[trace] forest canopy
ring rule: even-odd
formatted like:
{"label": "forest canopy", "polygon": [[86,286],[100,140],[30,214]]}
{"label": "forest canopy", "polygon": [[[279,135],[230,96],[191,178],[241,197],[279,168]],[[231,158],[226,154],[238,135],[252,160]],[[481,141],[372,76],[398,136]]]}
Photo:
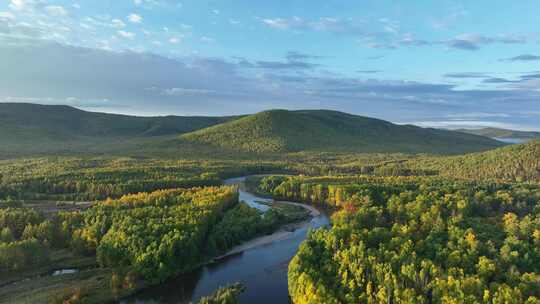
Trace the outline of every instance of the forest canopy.
{"label": "forest canopy", "polygon": [[333,217],[333,227],[329,230],[318,230],[311,233],[289,266],[289,290],[294,303],[538,303],[540,298],[540,189],[538,185],[470,182],[428,177],[329,177],[312,178],[290,177],[266,177],[261,180],[260,190],[281,197],[325,205],[338,210]]}

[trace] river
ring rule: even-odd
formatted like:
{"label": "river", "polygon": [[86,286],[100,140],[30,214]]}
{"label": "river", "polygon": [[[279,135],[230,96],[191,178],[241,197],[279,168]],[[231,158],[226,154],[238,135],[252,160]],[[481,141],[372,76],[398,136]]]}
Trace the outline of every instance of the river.
{"label": "river", "polygon": [[[274,304],[289,303],[287,280],[287,270],[289,262],[296,253],[299,245],[306,238],[307,230],[328,226],[330,221],[327,215],[323,212],[317,212],[317,215],[293,232],[280,235],[276,240],[241,252],[227,257],[191,273],[185,274],[159,285],[148,288],[120,302],[124,304],[157,304],[188,303],[195,302],[203,296],[210,294],[218,288],[240,281],[248,289],[240,295],[240,303]],[[232,185],[239,184],[240,200],[244,201],[252,207],[265,211],[269,207],[256,201],[270,201],[246,191],[242,185],[246,177],[225,180],[225,184]]]}

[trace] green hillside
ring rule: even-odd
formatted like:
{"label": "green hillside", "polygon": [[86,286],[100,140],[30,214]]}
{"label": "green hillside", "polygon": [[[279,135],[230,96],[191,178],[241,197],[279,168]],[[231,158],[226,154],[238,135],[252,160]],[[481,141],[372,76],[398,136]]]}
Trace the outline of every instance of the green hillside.
{"label": "green hillside", "polygon": [[2,140],[31,140],[40,139],[39,136],[46,136],[52,139],[74,139],[80,137],[92,137],[96,136],[117,137],[149,136],[168,135],[189,132],[231,120],[233,117],[181,117],[175,116],[153,117],[141,117],[111,114],[88,112],[67,106],[44,105],[13,103],[0,103],[0,123]]}
{"label": "green hillside", "polygon": [[506,138],[527,139],[533,139],[540,138],[540,132],[528,131],[519,131],[506,129],[494,128],[484,128],[480,129],[463,129],[457,130],[465,133],[495,138]]}
{"label": "green hillside", "polygon": [[536,140],[524,144],[508,146],[490,151],[459,156],[447,157],[420,158],[408,161],[409,165],[416,168],[433,170],[444,176],[461,178],[482,179],[499,179],[516,181],[521,181],[540,180],[540,140]]}
{"label": "green hillside", "polygon": [[148,156],[165,155],[171,156],[206,155],[212,156],[262,153],[310,151],[315,152],[382,152],[455,154],[482,151],[502,146],[500,142],[484,137],[437,129],[428,129],[407,125],[396,125],[385,121],[333,111],[319,110],[294,111],[274,110],[247,116],[223,117],[181,117],[177,116],[155,117],[144,117],[88,112],[71,107],[14,103],[0,103],[0,157],[15,157],[54,154],[70,155],[77,154],[107,154]]}
{"label": "green hillside", "polygon": [[66,106],[44,105],[16,103],[0,103],[0,156],[9,156],[57,153],[78,153],[83,152],[96,153],[114,150],[122,150],[142,144],[150,146],[152,142],[164,136],[173,136],[207,127],[234,119],[236,117],[183,117],[175,116],[153,117],[143,117],[89,112]]}
{"label": "green hillside", "polygon": [[283,110],[272,110],[245,117],[240,119],[182,135],[181,139],[197,143],[204,143],[219,147],[241,151],[260,152],[332,151],[355,152],[393,152],[416,153],[436,153],[449,154],[481,151],[502,146],[499,142],[488,138],[444,130],[422,128],[409,125],[396,125],[386,121],[333,111],[321,110],[289,111]]}

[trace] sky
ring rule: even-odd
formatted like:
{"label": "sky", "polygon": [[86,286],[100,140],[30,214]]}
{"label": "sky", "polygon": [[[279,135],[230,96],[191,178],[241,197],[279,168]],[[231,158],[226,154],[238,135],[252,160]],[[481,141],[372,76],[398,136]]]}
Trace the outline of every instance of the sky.
{"label": "sky", "polygon": [[146,116],[159,115],[224,115],[253,113],[269,109],[331,109],[403,123],[445,128],[499,127],[526,130],[540,130],[540,23],[538,0],[503,1],[499,0],[452,1],[318,0],[260,1],[246,0],[211,1],[141,0],[60,1],[50,0],[0,0],[0,102],[22,102],[71,105],[85,110]]}

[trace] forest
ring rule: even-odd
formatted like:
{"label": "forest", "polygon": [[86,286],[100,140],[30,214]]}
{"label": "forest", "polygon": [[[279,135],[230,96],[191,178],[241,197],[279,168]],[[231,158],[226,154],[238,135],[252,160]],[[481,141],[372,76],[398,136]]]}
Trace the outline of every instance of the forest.
{"label": "forest", "polygon": [[308,152],[242,159],[175,159],[120,157],[48,157],[0,160],[0,200],[20,200],[87,201],[103,200],[107,198],[118,198],[126,194],[176,188],[187,188],[201,186],[218,186],[223,179],[238,176],[268,173],[280,173],[301,174],[314,176],[325,175],[414,176],[437,176],[476,180],[476,179],[508,182],[521,181],[540,181],[540,141],[533,141],[526,144],[509,146],[485,152],[454,156],[438,156],[403,154],[314,153]]}
{"label": "forest", "polygon": [[104,267],[121,268],[128,267],[149,281],[162,280],[176,273],[190,268],[204,261],[207,256],[204,252],[206,237],[225,213],[238,204],[237,191],[231,187],[208,187],[202,188],[167,190],[123,196],[117,200],[108,199],[84,212],[62,212],[49,220],[31,208],[10,208],[0,209],[1,244],[0,266],[3,272],[22,270],[40,265],[48,262],[48,253],[56,249],[67,248],[82,255],[95,255],[98,263]]}
{"label": "forest", "polygon": [[428,177],[319,177],[311,178],[274,176],[261,179],[259,189],[277,196],[323,205],[336,210],[333,216],[331,229],[313,231],[302,245],[289,266],[289,290],[294,303],[540,303],[540,186],[533,184],[488,183]]}
{"label": "forest", "polygon": [[[158,283],[196,268],[244,241],[272,232],[281,226],[301,219],[272,206],[263,217],[261,212],[238,201],[238,192],[235,186],[214,187],[170,189],[126,195],[116,199],[107,199],[86,210],[70,212],[60,212],[48,217],[33,208],[21,206],[0,208],[0,275],[8,276],[16,271],[29,271],[36,267],[42,267],[52,262],[52,257],[60,251],[67,250],[76,256],[94,257],[98,267],[112,271],[104,287],[111,296],[135,291],[146,286]],[[86,294],[92,299],[97,290],[86,290]],[[72,298],[72,291],[68,290],[62,299]]]}
{"label": "forest", "polygon": [[431,153],[441,155],[484,151],[503,146],[501,142],[482,136],[446,130],[394,124],[388,121],[329,110],[270,110],[250,115],[215,117],[186,116],[142,117],[91,112],[83,111],[74,107],[0,102],[0,137],[0,158],[14,158],[40,156],[104,155],[167,158],[200,158],[213,159],[225,156],[232,158],[262,156],[280,157],[289,152],[331,152],[364,153]]}
{"label": "forest", "polygon": [[149,192],[162,189],[187,188],[202,186],[216,186],[221,184],[223,178],[268,172],[285,171],[286,166],[279,162],[263,162],[245,161],[238,166],[237,162],[213,160],[179,160],[141,159],[125,157],[50,157],[18,160],[10,160],[0,161],[0,200],[20,200],[85,201],[103,200],[109,198],[118,198],[126,194],[142,192]]}
{"label": "forest", "polygon": [[540,0],[499,1],[479,0],[408,1],[352,0],[237,1],[197,0],[0,0],[0,304],[540,304]]}
{"label": "forest", "polygon": [[[170,159],[123,157],[47,157],[0,160],[0,285],[7,286],[13,282],[66,267],[88,270],[74,275],[71,282],[42,278],[36,281],[50,289],[35,288],[34,298],[42,297],[44,292],[54,302],[78,302],[99,303],[121,298],[136,291],[198,268],[243,242],[271,233],[286,224],[305,220],[307,215],[289,206],[275,204],[264,214],[239,201],[236,187],[222,185],[225,178],[257,174],[275,174],[250,178],[245,182],[249,190],[262,196],[314,205],[332,214],[332,228],[312,231],[289,266],[289,292],[295,303],[538,303],[540,287],[540,230],[539,141],[460,156],[441,156],[394,154],[317,153],[303,152],[249,159]],[[215,298],[235,301],[242,287],[235,286],[216,291]],[[0,303],[17,299],[18,290],[9,286],[7,295],[0,294]],[[218,303],[207,297],[207,303]]]}
{"label": "forest", "polygon": [[219,288],[214,294],[204,297],[199,300],[198,304],[238,304],[239,302],[237,298],[239,294],[240,294],[246,289],[239,283],[235,283],[230,286]]}

